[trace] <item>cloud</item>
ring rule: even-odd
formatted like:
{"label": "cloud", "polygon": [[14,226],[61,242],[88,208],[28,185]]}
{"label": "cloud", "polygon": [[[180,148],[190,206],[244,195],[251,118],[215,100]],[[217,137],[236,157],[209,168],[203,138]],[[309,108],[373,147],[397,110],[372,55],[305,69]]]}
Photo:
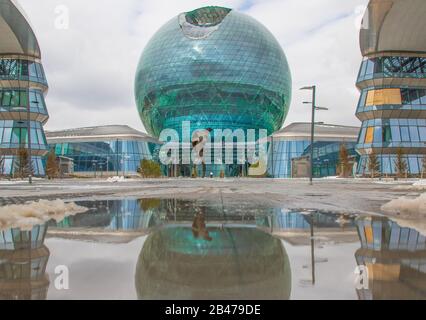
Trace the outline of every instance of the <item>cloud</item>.
{"label": "cloud", "polygon": [[[268,27],[284,48],[292,70],[294,90],[292,106],[286,123],[309,120],[309,108],[301,103],[307,94],[297,90],[301,85],[318,84],[318,103],[331,108],[330,112],[319,116],[321,121],[349,124],[360,124],[354,115],[358,96],[355,83],[361,59],[358,46],[358,33],[354,24],[359,15],[359,5],[365,5],[369,0],[306,0],[302,3],[298,0],[220,0],[216,1],[200,0],[93,0],[89,2],[84,0],[20,0],[34,27],[42,50],[43,62],[50,86],[47,101],[50,119],[46,126],[50,130],[74,127],[109,124],[127,124],[137,129],[144,130],[136,110],[133,92],[134,75],[141,52],[152,35],[166,22],[179,13],[208,5],[217,5],[235,8],[252,16]],[[65,5],[69,10],[69,30],[55,29],[55,7]]]}

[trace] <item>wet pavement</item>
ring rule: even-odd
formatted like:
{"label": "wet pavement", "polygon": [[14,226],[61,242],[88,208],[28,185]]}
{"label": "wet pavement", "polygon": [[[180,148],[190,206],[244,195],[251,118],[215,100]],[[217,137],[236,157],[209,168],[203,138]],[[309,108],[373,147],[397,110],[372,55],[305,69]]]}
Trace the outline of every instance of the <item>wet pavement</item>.
{"label": "wet pavement", "polygon": [[35,226],[32,231],[4,230],[0,232],[0,299],[279,299],[426,299],[426,237],[414,229],[403,228],[388,218],[379,216],[340,214],[318,211],[293,211],[278,207],[247,204],[231,206],[213,202],[172,199],[143,199],[128,198],[91,201],[76,201],[78,205],[88,208],[88,212],[67,217],[59,222],[52,221],[42,226]]}

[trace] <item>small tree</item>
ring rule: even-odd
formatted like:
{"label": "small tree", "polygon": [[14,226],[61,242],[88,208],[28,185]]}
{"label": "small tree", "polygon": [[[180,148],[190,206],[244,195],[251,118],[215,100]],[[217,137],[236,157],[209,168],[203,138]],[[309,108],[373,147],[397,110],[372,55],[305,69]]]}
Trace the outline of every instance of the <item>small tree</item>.
{"label": "small tree", "polygon": [[4,172],[5,157],[2,155],[0,155],[0,179],[3,176]]}
{"label": "small tree", "polygon": [[348,177],[348,173],[351,168],[350,166],[349,155],[348,151],[345,145],[345,144],[342,143],[340,147],[339,153],[339,157],[340,173],[340,177],[346,178]]}
{"label": "small tree", "polygon": [[59,167],[56,156],[55,151],[52,149],[48,154],[47,158],[46,167],[46,171],[48,179],[54,179],[58,177],[59,173]]}
{"label": "small tree", "polygon": [[380,168],[380,165],[379,160],[375,152],[374,151],[370,151],[372,152],[368,155],[368,169],[371,175],[372,180],[374,178],[376,173],[379,172]]}
{"label": "small tree", "polygon": [[14,165],[14,176],[15,176],[22,179],[30,175],[31,174],[33,174],[32,170],[33,166],[31,164],[30,166],[30,161],[28,151],[26,148],[20,147],[17,152],[17,156]]}
{"label": "small tree", "polygon": [[160,164],[156,162],[151,160],[143,159],[140,164],[140,167],[138,171],[144,178],[158,178],[162,176]]}
{"label": "small tree", "polygon": [[422,160],[422,168],[421,179],[425,179],[424,178],[426,174],[426,155],[425,155]]}
{"label": "small tree", "polygon": [[406,161],[404,157],[404,153],[401,147],[397,151],[395,162],[395,167],[397,172],[397,176],[400,178],[402,178],[407,177],[408,171],[408,166]]}

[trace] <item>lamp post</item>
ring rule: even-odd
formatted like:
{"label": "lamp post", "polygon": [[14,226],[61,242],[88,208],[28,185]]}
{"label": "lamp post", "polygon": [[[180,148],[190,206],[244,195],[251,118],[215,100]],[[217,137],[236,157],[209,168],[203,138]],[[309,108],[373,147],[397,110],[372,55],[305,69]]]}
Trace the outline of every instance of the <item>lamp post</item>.
{"label": "lamp post", "polygon": [[313,176],[314,168],[313,164],[314,164],[313,160],[314,154],[314,146],[315,124],[315,111],[318,110],[328,110],[328,108],[320,107],[316,106],[316,87],[314,84],[313,86],[309,86],[303,87],[299,90],[311,90],[312,92],[312,101],[310,102],[304,102],[304,104],[311,104],[312,106],[312,110],[311,131],[311,140],[310,161],[310,175],[309,179],[310,181],[310,185],[313,185]]}
{"label": "lamp post", "polygon": [[94,168],[94,176],[96,179],[97,175],[97,160],[92,160],[92,168]]}

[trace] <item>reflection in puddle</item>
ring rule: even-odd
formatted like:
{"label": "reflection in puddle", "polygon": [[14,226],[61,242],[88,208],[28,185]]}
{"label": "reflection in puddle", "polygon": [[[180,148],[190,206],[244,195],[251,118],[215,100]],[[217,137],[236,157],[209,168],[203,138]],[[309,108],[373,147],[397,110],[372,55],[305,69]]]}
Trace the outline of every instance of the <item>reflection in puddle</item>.
{"label": "reflection in puddle", "polygon": [[358,265],[366,266],[368,271],[368,286],[357,291],[358,295],[360,299],[398,299],[402,297],[406,299],[426,299],[426,238],[415,230],[408,228],[402,228],[396,223],[382,217],[365,217],[358,220],[358,228],[361,244],[361,248],[356,251],[355,255]]}
{"label": "reflection in puddle", "polygon": [[195,237],[190,227],[167,227],[153,233],[146,240],[138,261],[136,272],[136,285],[138,297],[142,299],[289,299],[291,287],[291,273],[288,258],[281,241],[255,228],[209,228],[210,240],[206,240]]}
{"label": "reflection in puddle", "polygon": [[[402,228],[396,223],[384,217],[358,217],[351,215],[320,212],[295,212],[280,208],[245,205],[233,206],[172,199],[123,199],[99,201],[79,201],[79,205],[90,208],[89,212],[67,217],[61,222],[49,222],[46,240],[47,225],[35,227],[30,233],[15,229],[0,231],[0,299],[243,299],[426,299],[426,238],[414,229]],[[66,265],[70,271],[70,290],[58,291],[52,284],[56,276],[54,270],[57,265]],[[365,267],[359,285],[355,283],[354,269],[358,266]]]}
{"label": "reflection in puddle", "polygon": [[0,232],[0,298],[6,300],[15,300],[28,299],[39,300],[46,299],[49,285],[49,277],[45,272],[50,253],[48,249],[44,244],[44,240],[47,226],[36,226],[30,231],[21,231],[18,229],[11,229]]}

